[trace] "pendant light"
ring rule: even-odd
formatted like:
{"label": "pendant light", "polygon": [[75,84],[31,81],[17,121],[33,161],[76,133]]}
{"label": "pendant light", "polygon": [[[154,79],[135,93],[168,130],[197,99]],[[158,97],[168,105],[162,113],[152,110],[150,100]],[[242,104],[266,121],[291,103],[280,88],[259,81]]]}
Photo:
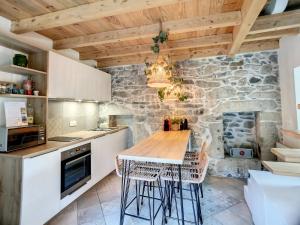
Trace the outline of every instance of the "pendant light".
{"label": "pendant light", "polygon": [[145,73],[147,77],[147,84],[149,87],[158,88],[164,88],[169,87],[173,84],[171,84],[172,70],[173,69],[170,58],[169,56],[163,56],[159,54],[160,52],[160,45],[168,41],[168,32],[166,32],[162,31],[162,23],[160,20],[160,31],[158,35],[156,37],[152,38],[154,43],[151,47],[151,49],[157,56],[155,62],[151,63],[146,63],[146,66]]}
{"label": "pendant light", "polygon": [[170,60],[168,56],[158,56],[155,62],[150,64],[148,64],[148,66],[146,70],[147,80],[147,84],[149,87],[158,88],[162,88],[169,87],[173,84],[171,84],[172,70],[172,65],[170,64]]}

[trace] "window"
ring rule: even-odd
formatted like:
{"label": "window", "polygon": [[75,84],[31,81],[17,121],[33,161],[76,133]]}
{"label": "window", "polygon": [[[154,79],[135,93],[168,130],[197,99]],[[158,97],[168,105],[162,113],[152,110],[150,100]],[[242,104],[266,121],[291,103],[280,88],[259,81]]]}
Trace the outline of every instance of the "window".
{"label": "window", "polygon": [[296,67],[294,70],[295,92],[296,101],[297,115],[297,129],[300,130],[300,67]]}

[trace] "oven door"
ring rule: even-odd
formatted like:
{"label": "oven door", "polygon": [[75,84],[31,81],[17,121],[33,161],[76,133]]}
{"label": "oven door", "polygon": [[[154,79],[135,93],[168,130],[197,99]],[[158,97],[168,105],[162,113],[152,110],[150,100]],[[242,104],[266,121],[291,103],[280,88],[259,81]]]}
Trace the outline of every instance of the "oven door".
{"label": "oven door", "polygon": [[61,199],[68,195],[72,193],[85,184],[87,181],[91,179],[91,151],[87,151],[87,152],[75,156],[71,158],[66,159],[61,162]]}

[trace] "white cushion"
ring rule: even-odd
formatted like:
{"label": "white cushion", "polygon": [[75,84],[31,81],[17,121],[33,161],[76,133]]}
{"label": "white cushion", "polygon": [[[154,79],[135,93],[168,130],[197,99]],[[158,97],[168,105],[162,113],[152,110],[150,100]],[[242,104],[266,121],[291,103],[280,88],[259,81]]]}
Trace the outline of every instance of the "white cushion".
{"label": "white cushion", "polygon": [[249,170],[250,177],[248,180],[248,185],[244,189],[245,198],[251,212],[253,220],[256,225],[300,225],[300,177],[281,176],[272,174],[272,173],[265,171],[261,171]]}

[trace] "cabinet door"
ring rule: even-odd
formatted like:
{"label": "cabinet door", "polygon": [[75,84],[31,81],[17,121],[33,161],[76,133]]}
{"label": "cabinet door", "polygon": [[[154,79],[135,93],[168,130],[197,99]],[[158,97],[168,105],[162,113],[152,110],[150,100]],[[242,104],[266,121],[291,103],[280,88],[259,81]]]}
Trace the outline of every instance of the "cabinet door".
{"label": "cabinet door", "polygon": [[49,76],[48,80],[49,84],[49,97],[52,98],[75,98],[75,89],[73,88],[75,84],[76,80],[75,73],[73,72],[77,69],[75,65],[73,60],[59,54],[50,51],[49,54]]}
{"label": "cabinet door", "polygon": [[99,70],[78,62],[67,57],[61,55],[51,51],[49,53],[49,76],[48,81],[49,85],[48,96],[51,98],[69,98],[79,100],[111,101],[111,79],[110,75]]}
{"label": "cabinet door", "polygon": [[63,97],[63,93],[62,84],[64,83],[63,78],[63,74],[66,74],[67,71],[61,56],[55,53],[50,51],[49,53],[48,62],[48,68],[49,66],[48,73],[48,96],[51,98]]}
{"label": "cabinet door", "polygon": [[50,153],[39,156],[32,158],[24,159],[23,164],[22,191],[21,214],[21,225],[39,225],[43,224],[59,212],[60,196],[60,155],[59,151],[55,151]]}
{"label": "cabinet door", "polygon": [[97,82],[99,89],[98,96],[98,100],[101,101],[111,101],[111,75],[106,73],[102,71],[98,71],[98,78]]}
{"label": "cabinet door", "polygon": [[114,161],[110,162],[109,160],[112,160],[110,156],[110,151],[112,151],[111,147],[109,146],[110,144],[110,140],[108,136],[109,135],[92,140],[91,144],[92,158],[92,163],[91,167],[92,171],[91,170],[92,176],[92,180],[93,178],[94,183],[96,183],[110,173],[113,169],[111,167],[111,163]]}
{"label": "cabinet door", "polygon": [[98,182],[110,173],[115,169],[115,158],[118,153],[123,150],[127,149],[127,130],[125,129],[112,134],[109,134],[105,136],[92,140],[91,144],[92,152],[92,179],[94,179],[94,183]]}

